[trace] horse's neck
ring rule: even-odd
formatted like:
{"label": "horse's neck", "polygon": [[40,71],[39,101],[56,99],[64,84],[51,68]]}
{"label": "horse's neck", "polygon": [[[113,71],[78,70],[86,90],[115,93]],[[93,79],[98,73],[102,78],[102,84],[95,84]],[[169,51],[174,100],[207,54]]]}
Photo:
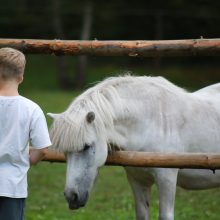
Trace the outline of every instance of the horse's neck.
{"label": "horse's neck", "polygon": [[[106,95],[114,112],[114,126],[107,128],[107,141],[122,147],[126,149],[128,146],[128,150],[135,145],[135,148],[138,148],[138,145],[143,145],[143,142],[150,142],[145,139],[149,138],[157,132],[157,128],[160,127],[171,124],[175,124],[176,111],[183,109],[183,101],[185,92],[165,81],[158,79],[154,82],[150,83],[146,80],[142,81],[136,81],[128,86],[117,86],[116,91],[116,97],[111,94],[106,93]],[[168,115],[172,115],[172,117],[167,117]]]}
{"label": "horse's neck", "polygon": [[109,129],[107,133],[108,137],[106,138],[108,139],[107,142],[113,145],[118,146],[119,146],[119,147],[124,149],[126,145],[127,139],[126,135],[126,131],[125,127],[123,127],[122,125],[118,127],[115,126],[114,129]]}
{"label": "horse's neck", "polygon": [[123,103],[123,107],[122,111],[118,111],[115,118],[114,123],[114,127],[107,131],[108,137],[108,142],[112,143],[126,150],[143,150],[144,146],[145,145],[151,146],[157,137],[159,131],[165,134],[167,129],[170,128],[174,129],[182,123],[181,114],[176,114],[176,112],[181,112],[179,108],[185,109],[183,105],[181,108],[182,99],[177,99],[172,97],[168,97],[164,94],[161,93],[161,97],[146,97],[146,95],[140,96],[136,99],[132,99],[132,103]]}
{"label": "horse's neck", "polygon": [[[114,120],[114,126],[112,127],[107,127],[107,139],[108,143],[110,143],[120,147],[122,149],[126,150],[130,150],[132,149],[128,149],[128,142],[130,142],[131,138],[136,136],[135,135],[136,131],[142,126],[142,120],[139,118],[143,115],[143,111],[141,106],[139,109],[140,110],[139,114],[136,114],[137,110],[138,109],[134,109],[138,106],[135,106],[135,108],[131,106],[124,106],[121,110],[116,112]],[[143,120],[146,121],[146,120],[147,119]]]}

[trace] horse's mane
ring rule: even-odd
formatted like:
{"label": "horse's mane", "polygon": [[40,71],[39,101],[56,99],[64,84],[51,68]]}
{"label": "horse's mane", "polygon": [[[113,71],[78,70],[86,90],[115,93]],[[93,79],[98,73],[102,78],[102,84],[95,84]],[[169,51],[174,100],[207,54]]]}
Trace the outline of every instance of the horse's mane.
{"label": "horse's mane", "polygon": [[[109,85],[106,87],[102,86],[101,83],[87,90],[75,99],[69,106],[66,111],[59,115],[57,119],[55,119],[53,124],[50,130],[50,133],[53,145],[52,147],[60,151],[78,151],[82,150],[86,138],[89,139],[88,126],[85,119],[87,113],[91,111],[95,113],[95,119],[93,125],[100,137],[105,137],[106,126],[113,127],[113,122],[115,115],[114,109],[116,105],[119,106],[120,104],[120,98],[116,90],[113,86]],[[114,102],[110,103],[110,100],[114,100]],[[108,92],[108,97],[106,96]]]}
{"label": "horse's mane", "polygon": [[114,125],[114,121],[117,112],[122,112],[123,110],[122,100],[119,93],[118,88],[125,87],[135,82],[137,86],[143,84],[143,80],[147,81],[146,82],[146,87],[149,85],[159,88],[160,90],[164,90],[168,93],[176,94],[185,92],[184,90],[176,86],[165,79],[161,77],[136,77],[128,75],[128,76],[115,77],[109,78],[90,88],[76,98],[69,106],[66,111],[61,114],[54,122],[50,131],[52,142],[54,147],[61,151],[78,151],[82,150],[86,140],[90,140],[89,126],[85,119],[87,113],[91,111],[95,113],[95,119],[93,124],[99,137],[106,138],[106,127],[113,129]]}

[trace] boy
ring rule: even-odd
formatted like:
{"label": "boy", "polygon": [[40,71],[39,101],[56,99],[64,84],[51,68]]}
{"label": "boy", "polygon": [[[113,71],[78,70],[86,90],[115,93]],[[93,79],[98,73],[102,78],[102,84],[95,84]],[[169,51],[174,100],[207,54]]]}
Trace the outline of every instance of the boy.
{"label": "boy", "polygon": [[[25,199],[27,196],[27,173],[30,166],[35,164],[44,157],[47,147],[51,145],[46,122],[45,117],[39,106],[30,100],[18,94],[18,85],[23,81],[23,77],[25,66],[25,56],[20,51],[10,48],[2,48],[0,51],[0,220],[24,220],[24,213]],[[29,141],[36,150],[29,152],[29,148],[28,146]]]}

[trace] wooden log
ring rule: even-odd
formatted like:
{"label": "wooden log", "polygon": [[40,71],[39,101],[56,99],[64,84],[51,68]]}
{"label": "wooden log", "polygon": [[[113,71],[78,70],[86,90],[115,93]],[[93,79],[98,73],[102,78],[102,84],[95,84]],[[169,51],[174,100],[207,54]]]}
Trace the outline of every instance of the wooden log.
{"label": "wooden log", "polygon": [[[208,169],[212,169],[210,170],[220,169],[220,154],[209,154],[187,153],[182,153],[178,154],[174,153],[166,153],[164,154],[160,153],[156,153],[125,151],[115,151],[108,155],[107,162],[106,160],[106,165],[124,166],[145,167],[153,167],[176,168],[185,168]],[[43,161],[54,162],[66,162],[64,154],[53,151],[49,151]]]}
{"label": "wooden log", "polygon": [[10,47],[15,48],[24,52],[28,54],[43,54],[66,55],[81,55],[104,56],[119,56],[142,57],[151,57],[174,56],[220,56],[220,39],[200,39],[178,40],[168,40],[146,41],[100,41],[96,40],[88,41],[66,40],[48,40],[26,39],[0,39],[0,48],[5,47]]}

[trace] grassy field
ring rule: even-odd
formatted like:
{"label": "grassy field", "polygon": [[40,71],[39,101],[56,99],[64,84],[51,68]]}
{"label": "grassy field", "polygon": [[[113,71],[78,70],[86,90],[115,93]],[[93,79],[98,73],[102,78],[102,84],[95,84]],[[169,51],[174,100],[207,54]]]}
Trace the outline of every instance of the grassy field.
{"label": "grassy field", "polygon": [[[88,203],[86,207],[76,211],[70,211],[64,198],[63,194],[65,178],[65,164],[60,164],[43,162],[29,170],[29,196],[27,200],[26,211],[26,219],[29,220],[129,220],[135,219],[133,198],[122,167],[104,167],[100,170],[100,174]],[[27,68],[24,82],[21,89],[21,94],[26,96],[37,102],[42,108],[44,112],[61,112],[69,105],[71,101],[79,92],[71,91],[67,92],[63,92],[58,89],[56,78],[54,76],[56,70],[55,65],[55,57],[46,57],[40,59],[36,56],[29,56]],[[219,220],[220,212],[219,206],[220,202],[220,190],[218,189],[203,191],[186,191],[178,188],[177,191],[175,211],[175,219],[182,220]],[[148,68],[132,67],[127,69],[131,70],[137,74],[149,74],[162,75],[181,86],[196,89],[218,81],[219,78],[217,70],[209,70],[208,76],[206,70],[202,71],[193,69],[187,70],[182,70],[175,67],[167,69],[155,70]],[[102,66],[98,69],[93,67],[89,69],[88,83],[93,82],[112,75],[116,75],[126,70],[123,65],[116,68],[110,65]],[[158,216],[158,202],[156,189],[154,186],[153,191],[153,196],[151,206],[151,215],[153,220],[156,220]],[[51,123],[51,119],[47,118],[49,126]]]}

